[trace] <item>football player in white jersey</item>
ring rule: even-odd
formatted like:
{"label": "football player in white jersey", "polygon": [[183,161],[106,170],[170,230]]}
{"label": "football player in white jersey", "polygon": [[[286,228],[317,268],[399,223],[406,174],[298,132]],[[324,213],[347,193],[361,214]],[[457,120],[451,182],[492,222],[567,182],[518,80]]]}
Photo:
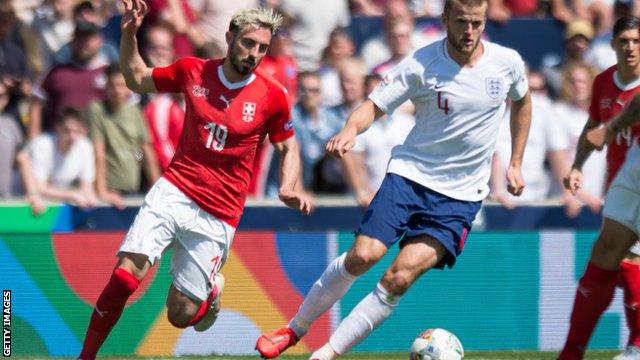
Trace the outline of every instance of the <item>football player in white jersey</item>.
{"label": "football player in white jersey", "polygon": [[391,114],[397,106],[410,99],[416,105],[416,124],[404,143],[394,148],[385,179],[365,213],[352,248],[333,261],[308,293],[299,310],[288,326],[261,336],[255,346],[264,358],[276,357],[306,334],[310,324],[343,296],[357,277],[363,274],[379,261],[393,244],[400,241],[400,251],[374,290],[363,299],[341,323],[325,345],[311,355],[311,359],[320,360],[335,359],[363,340],[390,315],[402,296],[423,273],[432,268],[452,267],[462,250],[473,220],[488,192],[491,159],[507,97],[513,101],[511,116],[512,154],[507,172],[508,192],[519,196],[524,188],[521,165],[531,118],[531,105],[523,60],[515,51],[480,39],[485,27],[487,0],[446,0],[442,20],[447,30],[447,38],[417,50],[390,72],[364,103],[351,114],[344,127],[327,145],[327,151],[339,158],[354,146],[356,135],[364,131],[384,113]]}

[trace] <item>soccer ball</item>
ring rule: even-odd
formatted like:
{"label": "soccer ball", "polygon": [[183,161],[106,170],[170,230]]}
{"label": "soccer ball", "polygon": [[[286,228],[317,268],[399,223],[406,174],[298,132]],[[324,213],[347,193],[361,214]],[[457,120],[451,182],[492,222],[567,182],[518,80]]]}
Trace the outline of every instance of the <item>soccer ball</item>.
{"label": "soccer ball", "polygon": [[410,350],[410,360],[461,360],[464,356],[464,351],[461,343],[457,337],[449,331],[439,328],[425,330],[415,339]]}

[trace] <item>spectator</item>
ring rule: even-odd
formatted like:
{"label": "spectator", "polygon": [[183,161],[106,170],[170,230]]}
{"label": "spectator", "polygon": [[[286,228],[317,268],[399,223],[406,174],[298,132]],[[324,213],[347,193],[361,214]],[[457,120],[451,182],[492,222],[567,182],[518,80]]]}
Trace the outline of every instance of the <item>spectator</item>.
{"label": "spectator", "polygon": [[12,38],[12,33],[16,30],[17,18],[9,2],[0,6],[0,82],[2,82],[8,91],[9,97],[9,101],[8,105],[3,106],[3,111],[10,112],[17,120],[21,117],[18,107],[19,103],[30,93],[31,87],[30,74],[28,73],[27,62],[24,51]]}
{"label": "spectator", "polygon": [[565,49],[565,58],[560,61],[555,61],[546,59],[542,72],[550,89],[553,96],[557,96],[560,92],[562,81],[562,74],[566,66],[573,62],[584,62],[586,53],[594,36],[594,31],[593,27],[588,21],[582,20],[576,20],[567,24],[565,31],[565,39],[564,43]]}
{"label": "spectator", "polygon": [[[392,55],[391,51],[387,43],[385,34],[389,31],[390,26],[397,21],[405,21],[410,24],[412,29],[411,44],[411,51],[415,50],[430,43],[439,37],[427,37],[420,32],[414,30],[414,21],[413,16],[404,0],[390,0],[385,3],[385,15],[383,19],[383,34],[368,40],[363,44],[360,54],[364,60],[369,72],[377,65],[389,59]],[[442,32],[439,38],[444,37]]]}
{"label": "spectator", "polygon": [[[579,137],[589,117],[588,113],[591,96],[591,86],[596,74],[593,68],[584,63],[575,63],[568,66],[563,76],[563,84],[560,99],[556,106],[556,117],[563,129],[569,143],[569,159],[574,159]],[[599,212],[602,205],[606,174],[606,151],[593,152],[582,168],[584,179],[582,188],[577,195],[593,212]]]}
{"label": "spectator", "polygon": [[148,180],[152,183],[158,179],[160,172],[155,156],[149,142],[149,135],[140,108],[128,102],[131,92],[128,88],[118,66],[114,64],[109,66],[106,72],[107,77],[106,94],[106,100],[92,102],[89,109],[91,136],[96,157],[96,187],[98,195],[102,200],[113,205],[118,208],[124,208],[122,195],[139,193],[141,184],[141,170],[144,169]]}
{"label": "spectator", "polygon": [[[152,95],[144,108],[144,113],[148,128],[153,150],[162,171],[168,166],[176,150],[184,122],[185,112],[185,107],[182,94],[168,93],[158,93]],[[148,27],[145,36],[143,55],[148,63],[154,67],[169,66],[174,60],[174,53],[171,45],[172,35],[170,31],[164,27],[156,25]]]}
{"label": "spectator", "polygon": [[352,57],[355,52],[355,46],[352,39],[344,28],[337,28],[332,31],[329,38],[329,42],[323,53],[323,58],[319,73],[321,79],[323,96],[323,104],[326,106],[335,106],[339,104],[343,101],[338,69],[342,60]]}
{"label": "spectator", "polygon": [[587,8],[584,4],[582,0],[551,0],[551,11],[554,18],[560,21],[568,24],[579,19],[590,20]]}
{"label": "spectator", "polygon": [[[292,119],[296,136],[301,148],[302,172],[301,186],[306,190],[316,190],[322,181],[319,177],[319,171],[321,163],[325,156],[325,146],[328,140],[340,130],[344,122],[337,114],[322,104],[322,90],[319,75],[315,72],[301,72],[298,78],[298,90],[299,100],[292,110]],[[278,172],[279,157],[274,156],[271,163],[267,188],[267,194],[271,196],[277,194]]]}
{"label": "spectator", "polygon": [[[118,50],[112,43],[105,41],[101,26],[102,21],[99,12],[90,1],[83,1],[74,8],[74,20],[76,24],[95,24],[100,29],[102,41],[98,56],[101,57],[101,61],[107,64],[117,62],[119,58]],[[72,55],[71,44],[65,44],[62,48],[53,55],[53,65],[69,63],[72,61]]]}
{"label": "spectator", "polygon": [[205,40],[203,32],[197,26],[193,26],[197,19],[196,14],[192,9],[187,0],[146,0],[149,7],[149,13],[145,20],[146,26],[151,25],[159,25],[166,26],[173,31],[173,40],[172,42],[177,58],[196,55],[196,48],[203,46]]}
{"label": "spectator", "polygon": [[[593,40],[591,45],[585,56],[586,61],[593,66],[599,71],[603,71],[612,66],[617,62],[615,53],[611,45],[612,37],[612,27],[609,27],[606,32],[600,34]],[[634,6],[635,0],[615,0],[613,7],[613,22],[627,15],[633,15],[634,11]]]}
{"label": "spectator", "polygon": [[[519,202],[528,201],[542,201],[546,199],[550,188],[550,179],[548,173],[545,169],[545,159],[549,162],[554,177],[559,183],[570,168],[568,153],[568,142],[561,127],[556,118],[552,104],[547,94],[547,89],[542,74],[535,72],[530,72],[528,77],[532,100],[532,115],[531,126],[522,165],[523,178],[527,179],[526,189],[519,198],[505,192],[505,175],[510,157],[511,146],[509,124],[509,111],[505,112],[505,116],[500,128],[492,165],[491,181],[492,197],[508,208],[516,207]],[[576,216],[581,206],[571,195],[563,198],[567,207],[566,211],[569,216]]]}
{"label": "spectator", "polygon": [[413,27],[411,23],[403,19],[399,19],[390,23],[386,36],[387,43],[391,52],[391,57],[385,61],[375,66],[372,71],[375,74],[383,76],[394,67],[412,51],[411,38]]}
{"label": "spectator", "polygon": [[0,198],[6,198],[14,196],[14,170],[15,156],[19,148],[23,141],[23,137],[22,132],[15,118],[10,113],[6,112],[6,108],[9,102],[9,88],[2,82],[0,82]]}
{"label": "spectator", "polygon": [[347,0],[281,0],[281,8],[293,21],[291,29],[293,43],[295,56],[298,62],[299,69],[303,71],[318,71],[323,49],[327,46],[330,34],[335,28],[347,26],[349,22],[349,13]]}
{"label": "spectator", "polygon": [[418,17],[422,16],[429,17],[439,17],[442,15],[444,6],[444,0],[409,0],[409,5],[414,16]]}
{"label": "spectator", "polygon": [[365,81],[366,71],[364,63],[361,59],[355,58],[348,58],[341,61],[338,71],[341,90],[343,97],[342,103],[330,109],[335,112],[340,119],[346,120],[352,111],[363,102],[366,96],[365,87]]}
{"label": "spectator", "polygon": [[42,199],[62,201],[81,207],[91,207],[96,205],[97,201],[94,190],[95,170],[94,164],[95,160],[92,146],[87,137],[87,126],[80,113],[76,109],[67,108],[56,118],[54,126],[54,133],[44,133],[31,140],[20,159],[21,174],[28,194],[28,202],[33,206],[33,212],[37,214],[44,210]]}
{"label": "spectator", "polygon": [[349,0],[350,13],[355,16],[380,16],[384,14],[384,1],[378,0]]}
{"label": "spectator", "polygon": [[[345,178],[359,205],[364,208],[368,206],[380,186],[385,175],[393,147],[403,143],[405,139],[415,124],[415,118],[401,112],[395,112],[390,116],[386,115],[378,119],[363,133],[357,136],[355,145],[352,150],[343,156]],[[361,95],[361,100],[380,83],[381,79],[380,75],[371,75],[366,78]],[[348,79],[355,74],[351,71],[345,68],[343,79]]]}
{"label": "spectator", "polygon": [[233,14],[242,9],[249,8],[253,8],[258,6],[258,0],[236,0],[232,1],[218,0],[187,0],[187,1],[195,16],[195,24],[187,24],[189,27],[203,35],[201,47],[205,49],[205,53],[210,57],[222,57],[227,51],[227,45],[225,35],[230,21]]}
{"label": "spectator", "polygon": [[296,103],[297,79],[297,65],[293,53],[293,44],[291,39],[291,35],[288,29],[284,28],[280,28],[273,38],[265,56],[259,66],[284,86],[287,91],[289,98],[292,103]]}
{"label": "spectator", "polygon": [[26,34],[27,41],[31,44],[28,47],[27,56],[31,70],[37,77],[48,70],[53,61],[53,55],[65,45],[70,42],[74,35],[74,26],[73,16],[74,0],[52,0],[50,6],[45,6],[37,9],[35,17],[31,25]]}
{"label": "spectator", "polygon": [[71,44],[72,56],[71,62],[54,66],[46,76],[41,84],[33,92],[29,111],[28,138],[33,139],[43,131],[51,131],[54,116],[67,107],[72,107],[83,111],[92,100],[102,100],[105,95],[105,61],[99,54],[102,43],[102,36],[97,25],[89,23],[78,23],[75,30],[75,34]]}
{"label": "spectator", "polygon": [[507,22],[512,16],[521,17],[530,17],[534,15],[538,9],[539,4],[537,0],[489,0],[488,17],[490,20],[502,23]]}

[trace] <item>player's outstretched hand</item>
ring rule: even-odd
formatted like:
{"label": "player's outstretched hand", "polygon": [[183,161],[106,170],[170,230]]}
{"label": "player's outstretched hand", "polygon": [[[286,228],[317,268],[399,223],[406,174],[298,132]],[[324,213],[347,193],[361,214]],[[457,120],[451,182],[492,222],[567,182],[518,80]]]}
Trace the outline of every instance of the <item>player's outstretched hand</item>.
{"label": "player's outstretched hand", "polygon": [[326,151],[331,155],[339,159],[341,159],[347,151],[348,152],[355,145],[355,141],[357,133],[354,129],[348,127],[344,128],[337,134],[329,140],[326,147]]}
{"label": "player's outstretched hand", "polygon": [[287,206],[294,209],[300,210],[304,215],[308,215],[312,212],[315,207],[315,205],[313,197],[306,193],[298,191],[292,190],[281,191],[279,193],[279,199]]}
{"label": "player's outstretched hand", "polygon": [[135,33],[140,27],[142,23],[144,17],[148,11],[148,6],[144,0],[122,0],[125,9],[121,20],[121,31],[129,31]]}
{"label": "player's outstretched hand", "polygon": [[509,165],[506,175],[507,177],[507,191],[515,196],[520,196],[524,189],[525,185],[520,166]]}
{"label": "player's outstretched hand", "polygon": [[570,191],[572,195],[576,195],[577,191],[582,188],[583,184],[583,175],[580,170],[573,168],[568,175],[563,178],[563,185],[565,189]]}
{"label": "player's outstretched hand", "polygon": [[588,131],[586,135],[586,139],[589,145],[593,146],[595,149],[600,150],[608,143],[610,142],[614,134],[608,126],[602,126],[595,129]]}

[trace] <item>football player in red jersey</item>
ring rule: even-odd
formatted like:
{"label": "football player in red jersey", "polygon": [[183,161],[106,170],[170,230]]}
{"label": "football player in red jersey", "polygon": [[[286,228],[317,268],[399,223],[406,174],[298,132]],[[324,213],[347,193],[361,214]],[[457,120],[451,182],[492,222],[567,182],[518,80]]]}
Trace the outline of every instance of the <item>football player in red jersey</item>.
{"label": "football player in red jersey", "polygon": [[299,146],[294,137],[290,116],[290,107],[285,89],[258,67],[268,48],[272,37],[283,20],[271,9],[244,9],[233,15],[226,37],[228,48],[226,59],[184,58],[166,67],[149,68],[139,54],[136,34],[148,9],[144,0],[123,0],[125,8],[121,24],[120,64],[128,87],[138,93],[161,92],[183,93],[186,101],[185,125],[175,154],[163,176],[149,192],[118,253],[119,259],[110,280],[97,300],[79,359],[94,359],[100,347],[119,318],[129,297],[169,245],[173,245],[172,268],[173,281],[167,299],[168,318],[171,324],[180,328],[192,326],[198,331],[204,331],[214,323],[219,311],[219,300],[225,280],[219,272],[224,263],[243,209],[257,147],[268,137],[281,156],[281,185],[278,197],[288,206],[308,215],[313,207],[313,199],[294,188],[300,171]]}
{"label": "football player in red jersey", "polygon": [[[564,348],[558,359],[581,359],[599,318],[611,301],[615,287],[620,276],[624,290],[625,310],[630,333],[626,350],[613,360],[640,360],[640,244],[636,242],[631,248],[624,260],[611,266],[610,257],[606,256],[607,251],[622,245],[624,236],[636,236],[633,224],[627,222],[625,213],[634,212],[633,208],[619,207],[617,199],[620,191],[615,187],[614,181],[639,134],[640,129],[637,125],[616,130],[616,139],[609,143],[607,151],[607,188],[610,189],[605,202],[603,230],[593,250],[592,257],[583,276],[579,282],[570,323],[570,328]],[[575,194],[582,186],[582,166],[593,149],[587,139],[588,131],[606,123],[608,127],[640,91],[640,19],[632,16],[626,16],[618,20],[614,26],[612,44],[617,56],[617,64],[598,75],[594,81],[588,121],[580,138],[572,170],[564,179],[564,186]],[[612,237],[617,245],[609,242]]]}

